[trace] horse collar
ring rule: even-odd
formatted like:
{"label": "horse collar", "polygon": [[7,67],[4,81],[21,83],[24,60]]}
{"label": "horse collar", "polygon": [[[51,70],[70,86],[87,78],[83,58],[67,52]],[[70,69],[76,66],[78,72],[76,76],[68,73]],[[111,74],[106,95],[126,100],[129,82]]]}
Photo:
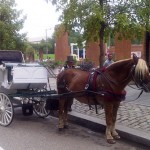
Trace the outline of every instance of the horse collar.
{"label": "horse collar", "polygon": [[85,90],[89,90],[94,91],[96,90],[96,81],[98,74],[96,71],[91,71],[93,72],[90,72],[88,77],[86,87],[85,85]]}

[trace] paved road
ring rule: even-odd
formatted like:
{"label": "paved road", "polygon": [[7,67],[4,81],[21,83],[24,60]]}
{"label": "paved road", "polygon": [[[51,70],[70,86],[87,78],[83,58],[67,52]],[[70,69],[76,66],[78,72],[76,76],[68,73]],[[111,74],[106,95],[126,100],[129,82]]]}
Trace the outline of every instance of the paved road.
{"label": "paved road", "polygon": [[58,119],[49,116],[48,118],[44,119],[39,118],[35,116],[26,117],[22,115],[20,110],[18,109],[16,110],[15,111],[15,115],[14,119],[12,123],[9,127],[0,127],[0,134],[1,132],[0,141],[0,150],[149,150],[149,148],[136,144],[130,143],[126,141],[122,140],[118,141],[115,145],[111,145],[109,144],[105,141],[104,134],[94,132],[88,129],[74,124],[70,124],[70,128],[60,133],[57,129]]}

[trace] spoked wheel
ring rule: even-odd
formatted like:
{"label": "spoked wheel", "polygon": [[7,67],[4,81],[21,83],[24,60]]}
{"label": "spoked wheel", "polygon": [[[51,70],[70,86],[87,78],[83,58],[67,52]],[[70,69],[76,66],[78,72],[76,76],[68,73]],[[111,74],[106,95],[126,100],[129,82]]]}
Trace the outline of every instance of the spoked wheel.
{"label": "spoked wheel", "polygon": [[6,126],[10,125],[13,119],[14,113],[13,105],[12,104],[9,98],[4,93],[0,93],[0,125],[5,126]]}
{"label": "spoked wheel", "polygon": [[[46,110],[45,105],[46,107],[46,99],[44,98],[38,97],[34,97],[34,99],[33,108],[36,115],[43,118],[48,116],[50,114],[50,110]],[[37,90],[37,92],[41,92],[39,91],[43,92],[41,91],[47,91],[44,89],[40,90]]]}

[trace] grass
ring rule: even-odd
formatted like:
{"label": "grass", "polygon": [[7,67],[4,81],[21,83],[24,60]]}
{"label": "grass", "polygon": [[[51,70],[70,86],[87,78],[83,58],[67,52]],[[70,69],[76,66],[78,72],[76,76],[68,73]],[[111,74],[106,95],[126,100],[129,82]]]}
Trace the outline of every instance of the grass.
{"label": "grass", "polygon": [[[44,54],[43,56],[43,60],[46,59],[50,58],[51,59],[55,59],[55,54]],[[35,57],[35,59],[38,60],[39,58],[38,54],[36,52]]]}

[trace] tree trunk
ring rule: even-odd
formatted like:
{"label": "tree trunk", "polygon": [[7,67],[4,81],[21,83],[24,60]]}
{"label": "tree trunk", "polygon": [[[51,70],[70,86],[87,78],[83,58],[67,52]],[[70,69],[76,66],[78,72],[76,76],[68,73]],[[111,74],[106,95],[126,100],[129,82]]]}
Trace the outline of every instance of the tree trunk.
{"label": "tree trunk", "polygon": [[[145,58],[148,65],[149,67],[150,63],[149,65],[150,61],[149,59],[150,53],[149,51],[150,47],[150,43],[149,45],[150,39],[150,32],[148,31],[149,27],[149,23],[150,17],[149,13],[146,13],[146,19],[147,17],[146,24],[146,28],[145,41]],[[146,6],[148,10],[149,6],[150,8],[149,1],[146,1]]]}
{"label": "tree trunk", "polygon": [[[100,22],[100,27],[101,25],[99,32],[100,46],[99,44],[100,50],[99,62],[99,66],[102,67],[104,62],[104,54],[105,56],[104,47],[104,34],[105,26],[105,22],[101,21],[103,22]],[[99,0],[99,4],[101,9],[103,9],[104,1],[105,0]]]}
{"label": "tree trunk", "polygon": [[43,61],[43,50],[39,50],[39,60],[42,61]]}
{"label": "tree trunk", "polygon": [[99,48],[100,46],[100,51],[99,62],[99,66],[102,67],[103,66],[105,53],[104,48],[104,29],[105,31],[104,23],[101,23],[101,28],[99,33],[100,43]]}
{"label": "tree trunk", "polygon": [[149,67],[150,63],[150,57],[149,59],[150,55],[150,51],[149,53],[150,45],[150,32],[146,31],[145,38],[145,58],[148,65]]}

